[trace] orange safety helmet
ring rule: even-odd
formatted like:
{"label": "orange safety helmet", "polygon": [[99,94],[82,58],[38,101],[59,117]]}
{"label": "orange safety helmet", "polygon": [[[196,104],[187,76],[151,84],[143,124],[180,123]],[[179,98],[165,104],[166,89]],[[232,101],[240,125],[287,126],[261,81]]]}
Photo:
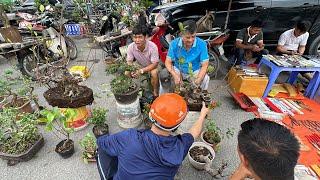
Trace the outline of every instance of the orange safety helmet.
{"label": "orange safety helmet", "polygon": [[173,93],[167,93],[162,95],[155,99],[150,108],[149,117],[152,122],[159,128],[166,131],[171,131],[177,128],[180,124],[185,118],[188,112],[187,105],[186,101],[180,95]]}

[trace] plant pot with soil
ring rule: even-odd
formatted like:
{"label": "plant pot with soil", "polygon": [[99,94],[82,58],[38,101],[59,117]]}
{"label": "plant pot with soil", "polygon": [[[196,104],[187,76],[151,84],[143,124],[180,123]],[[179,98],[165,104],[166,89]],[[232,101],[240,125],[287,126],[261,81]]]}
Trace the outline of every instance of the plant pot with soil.
{"label": "plant pot with soil", "polygon": [[[9,108],[4,108],[2,112],[0,112],[0,158],[7,160],[7,165],[11,166],[21,162],[30,160],[44,145],[44,140],[42,135],[40,134],[36,125],[37,121],[36,122],[37,117],[33,114],[25,113],[20,113],[17,109]],[[20,117],[18,121],[16,117]]]}
{"label": "plant pot with soil", "polygon": [[84,138],[80,141],[80,145],[83,149],[82,156],[83,161],[86,163],[90,162],[94,162],[96,161],[95,157],[96,155],[96,151],[97,147],[96,140],[89,132],[88,134],[86,134]]}
{"label": "plant pot with soil", "polygon": [[[72,156],[74,152],[74,142],[70,139],[70,135],[74,132],[73,128],[68,126],[68,122],[67,121],[68,119],[72,119],[77,116],[77,114],[75,110],[70,108],[66,109],[62,112],[61,111],[61,110],[56,107],[51,110],[45,109],[40,112],[43,117],[45,117],[44,120],[46,122],[46,126],[45,129],[54,133],[58,138],[63,139],[63,140],[58,143],[55,149],[55,153],[56,152],[63,158],[68,158]],[[63,138],[60,137],[62,134]]]}
{"label": "plant pot with soil", "polygon": [[216,124],[213,120],[209,119],[208,119],[206,124],[205,126],[205,130],[200,134],[201,141],[212,147],[216,152],[220,149],[220,144],[222,140],[225,136],[228,138],[232,137],[234,133],[232,129],[228,128],[228,129],[225,134],[222,131]]}
{"label": "plant pot with soil", "polygon": [[134,82],[132,78],[125,75],[121,75],[116,77],[111,81],[111,90],[113,93],[117,101],[118,102],[122,104],[129,104],[133,102],[137,99],[139,91],[139,86]]}
{"label": "plant pot with soil", "polygon": [[92,112],[92,116],[88,121],[89,123],[94,124],[94,126],[92,130],[96,138],[97,138],[103,135],[108,134],[109,134],[109,128],[107,123],[106,125],[106,117],[108,110],[107,110],[103,108],[94,108]]}
{"label": "plant pot with soil", "polygon": [[206,166],[211,166],[212,163],[214,158],[215,158],[215,152],[212,147],[202,142],[194,142],[191,146],[188,152],[188,157],[189,161],[193,167],[199,170],[204,170]]}

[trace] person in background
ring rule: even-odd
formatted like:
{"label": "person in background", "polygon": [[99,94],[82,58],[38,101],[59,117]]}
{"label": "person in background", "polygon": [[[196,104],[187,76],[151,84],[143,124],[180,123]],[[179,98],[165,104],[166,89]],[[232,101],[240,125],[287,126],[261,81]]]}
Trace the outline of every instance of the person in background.
{"label": "person in background", "polygon": [[240,164],[234,173],[230,178],[230,180],[242,180],[246,178],[252,178],[256,180],[294,180],[294,169],[298,160],[300,147],[297,138],[285,127],[274,122],[262,119],[254,119],[246,121],[241,124],[241,128],[238,135],[238,154],[240,158]]}
{"label": "person in background", "polygon": [[[166,68],[172,76],[176,85],[182,83],[182,80],[188,77],[188,76],[194,76],[194,85],[199,86],[203,90],[207,90],[209,85],[210,78],[207,74],[207,69],[209,65],[209,58],[207,46],[206,42],[196,36],[196,30],[197,26],[195,21],[191,20],[186,20],[188,21],[183,22],[183,27],[186,29],[181,33],[181,37],[177,38],[171,42],[169,48],[167,56],[165,63]],[[190,72],[193,74],[191,75]]]}
{"label": "person in background", "polygon": [[155,99],[159,94],[159,84],[158,71],[157,69],[159,61],[159,56],[157,46],[152,42],[148,40],[147,41],[148,28],[142,25],[139,25],[134,27],[132,31],[133,35],[133,42],[128,47],[126,60],[129,65],[133,65],[134,61],[134,59],[139,67],[141,68],[134,72],[131,72],[130,76],[134,78],[137,78],[142,75],[146,73],[150,73],[151,77],[151,83],[153,90],[153,95]]}
{"label": "person in background", "polygon": [[263,26],[263,22],[260,20],[254,20],[249,27],[242,29],[238,32],[235,44],[236,48],[235,52],[236,64],[248,65],[248,62],[246,62],[252,58],[256,58],[255,63],[254,61],[255,64],[259,63],[262,57],[262,55],[270,53],[265,49],[264,50],[263,34],[262,30]]}
{"label": "person in background", "polygon": [[299,21],[293,29],[288,30],[281,34],[281,35],[278,42],[277,48],[277,52],[280,54],[299,55],[303,55],[305,51],[307,42],[308,41],[309,33],[307,32],[310,27],[311,22],[307,21]]}

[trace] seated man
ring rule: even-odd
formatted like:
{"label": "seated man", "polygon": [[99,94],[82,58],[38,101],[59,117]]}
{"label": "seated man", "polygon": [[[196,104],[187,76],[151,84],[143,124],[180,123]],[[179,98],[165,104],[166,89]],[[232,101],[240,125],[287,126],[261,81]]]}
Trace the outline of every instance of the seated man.
{"label": "seated man", "polygon": [[190,147],[194,141],[200,134],[207,115],[209,111],[204,102],[198,119],[190,129],[189,132],[179,135],[174,136],[170,133],[176,130],[185,118],[188,112],[186,103],[182,96],[172,93],[168,93],[160,96],[153,102],[150,108],[149,118],[153,123],[151,129],[142,130],[132,129],[125,130],[116,134],[102,136],[97,139],[98,151],[97,165],[101,178],[105,180],[109,178],[125,180],[173,180],[182,162],[187,154]]}
{"label": "seated man", "polygon": [[263,54],[268,54],[268,52],[265,48],[264,50],[263,33],[262,31],[263,23],[261,20],[254,20],[249,27],[240,30],[236,38],[236,44],[235,42],[236,50],[235,54],[237,61],[236,59],[236,64],[248,65],[247,61],[251,59],[252,58],[257,58],[255,62],[253,63],[259,63],[261,59]]}
{"label": "seated man", "polygon": [[182,78],[186,78],[192,76],[195,78],[193,83],[197,86],[201,86],[199,87],[203,90],[207,90],[208,88],[210,78],[207,74],[207,69],[209,65],[209,59],[207,46],[206,42],[199,38],[195,36],[196,34],[196,22],[192,20],[188,20],[183,23],[185,30],[181,33],[181,37],[177,38],[170,43],[170,45],[165,63],[165,66],[172,76],[176,85],[182,83]]}
{"label": "seated man", "polygon": [[159,95],[159,86],[158,71],[157,69],[159,60],[159,56],[157,46],[152,42],[148,40],[147,41],[147,36],[148,30],[146,27],[142,26],[137,26],[132,29],[133,36],[133,41],[135,41],[128,46],[126,61],[127,60],[128,65],[133,65],[133,61],[136,60],[137,63],[141,68],[135,72],[132,72],[131,75],[132,77],[136,78],[145,73],[150,73],[151,75],[151,84],[153,88],[153,96],[156,97]]}
{"label": "seated man", "polygon": [[277,48],[277,52],[281,54],[287,54],[292,55],[296,54],[303,55],[305,51],[305,49],[309,35],[310,34],[306,31],[308,30],[310,26],[310,22],[306,21],[300,21],[296,24],[295,28],[288,30],[281,34],[280,38],[279,39]]}
{"label": "seated man", "polygon": [[258,180],[294,180],[294,169],[299,156],[299,149],[300,149],[298,141],[292,133],[285,127],[273,122],[262,119],[253,119],[242,123],[238,136],[238,153],[240,157],[240,164],[238,168],[231,177],[230,180],[241,180],[249,177]]}

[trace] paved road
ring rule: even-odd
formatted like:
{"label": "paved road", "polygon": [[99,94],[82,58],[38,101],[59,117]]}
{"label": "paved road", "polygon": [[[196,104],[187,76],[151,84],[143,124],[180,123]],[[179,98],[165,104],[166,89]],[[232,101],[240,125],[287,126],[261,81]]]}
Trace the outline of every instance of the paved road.
{"label": "paved road", "polygon": [[[72,135],[72,139],[76,142],[75,147],[75,153],[70,159],[62,159],[54,151],[54,147],[60,140],[48,132],[43,132],[45,139],[45,145],[31,161],[24,162],[12,167],[6,166],[6,161],[0,160],[1,179],[6,180],[13,180],[17,179],[28,180],[38,180],[42,179],[51,180],[57,179],[62,180],[92,180],[99,179],[99,175],[95,164],[84,164],[81,159],[81,151],[78,142],[86,133],[91,131],[92,127],[90,126],[81,131],[77,132]],[[102,59],[104,55],[100,49],[91,49],[87,39],[77,40],[77,45],[80,52],[78,58],[70,64],[77,65],[86,65],[81,60],[89,60],[87,66],[92,66],[91,77],[84,83],[94,90],[95,98],[94,107],[101,106],[109,109],[108,122],[110,128],[110,132],[114,133],[122,130],[118,125],[116,121],[115,106],[115,100],[110,91],[102,92],[100,88],[102,84],[108,84],[112,77],[106,75],[104,61],[102,60],[95,64],[90,60],[97,59]],[[214,98],[223,104],[213,111],[212,116],[222,130],[232,127],[236,129],[234,134],[237,134],[240,125],[243,121],[253,117],[253,115],[245,112],[235,107],[233,102],[226,90],[224,81],[218,80],[211,80],[210,85],[211,91],[214,91]],[[228,161],[228,167],[225,174],[230,174],[236,167],[239,162],[236,151],[237,142],[235,135],[232,139],[224,139],[220,151],[216,153],[216,157],[214,161],[213,167],[217,168],[223,160]],[[205,172],[198,171],[191,167],[191,166],[186,158],[175,179],[191,180],[214,179]],[[8,61],[0,58],[0,71],[2,72],[4,69],[16,64],[16,61]],[[41,104],[47,106],[42,95],[45,89],[39,86],[36,91],[40,99]],[[182,126],[182,130],[186,130],[194,119],[189,117]],[[40,126],[41,132],[44,128]],[[221,179],[227,179],[226,177]]]}

